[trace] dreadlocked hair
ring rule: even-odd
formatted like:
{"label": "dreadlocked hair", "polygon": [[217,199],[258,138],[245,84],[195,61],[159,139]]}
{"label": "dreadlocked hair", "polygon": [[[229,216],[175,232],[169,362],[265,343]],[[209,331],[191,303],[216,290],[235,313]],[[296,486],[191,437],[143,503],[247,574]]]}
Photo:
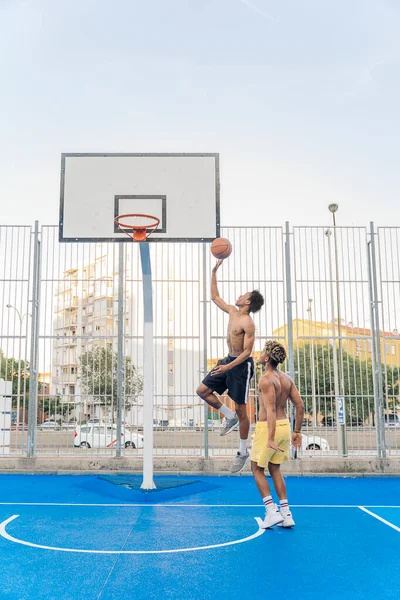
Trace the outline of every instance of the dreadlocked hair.
{"label": "dreadlocked hair", "polygon": [[264,347],[264,351],[273,363],[273,366],[277,366],[279,364],[284,362],[287,356],[286,351],[282,344],[272,340],[273,341],[267,341]]}

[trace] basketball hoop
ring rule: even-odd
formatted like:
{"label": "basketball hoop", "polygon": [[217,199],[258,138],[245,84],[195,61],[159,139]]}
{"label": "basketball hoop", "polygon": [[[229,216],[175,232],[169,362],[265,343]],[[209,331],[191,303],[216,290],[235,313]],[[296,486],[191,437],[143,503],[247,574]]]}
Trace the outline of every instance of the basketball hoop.
{"label": "basketball hoop", "polygon": [[[134,241],[145,241],[149,235],[151,235],[157,228],[160,222],[159,218],[152,215],[142,214],[123,214],[118,216],[114,220],[120,230],[130,237]],[[146,219],[146,223],[144,224],[129,223],[126,219]],[[148,224],[148,220],[155,221],[153,223]]]}

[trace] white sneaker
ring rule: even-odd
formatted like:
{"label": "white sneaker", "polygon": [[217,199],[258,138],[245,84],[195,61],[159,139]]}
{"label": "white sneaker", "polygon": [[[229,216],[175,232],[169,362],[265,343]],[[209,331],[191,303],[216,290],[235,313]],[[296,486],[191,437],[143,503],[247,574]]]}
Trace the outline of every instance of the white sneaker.
{"label": "white sneaker", "polygon": [[286,511],[288,512],[282,512],[280,513],[283,519],[284,520],[280,523],[278,525],[285,528],[290,528],[296,525],[293,519],[292,515],[290,511]]}
{"label": "white sneaker", "polygon": [[275,505],[275,510],[271,510],[266,512],[264,520],[261,524],[261,528],[266,529],[271,528],[281,523],[283,523],[284,519],[283,517]]}

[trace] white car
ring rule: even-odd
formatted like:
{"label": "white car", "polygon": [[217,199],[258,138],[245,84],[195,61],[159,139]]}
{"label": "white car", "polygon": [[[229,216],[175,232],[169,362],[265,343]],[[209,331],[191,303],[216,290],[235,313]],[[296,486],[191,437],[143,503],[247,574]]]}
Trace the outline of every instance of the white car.
{"label": "white car", "polygon": [[328,441],[324,438],[320,436],[309,435],[302,433],[302,444],[301,449],[302,451],[307,450],[323,450],[329,451],[330,449]]}
{"label": "white car", "polygon": [[59,429],[60,427],[57,421],[45,421],[39,426],[42,430],[55,429]]}
{"label": "white car", "polygon": [[[74,447],[99,448],[111,448],[116,447],[117,441],[117,429],[116,425],[96,424],[90,423],[76,427],[74,435]],[[143,437],[139,434],[130,432],[123,428],[121,431],[122,445],[126,448],[143,448]]]}
{"label": "white car", "polygon": [[389,428],[396,427],[394,428],[400,427],[400,417],[396,414],[385,414],[384,417],[385,423],[385,427]]}

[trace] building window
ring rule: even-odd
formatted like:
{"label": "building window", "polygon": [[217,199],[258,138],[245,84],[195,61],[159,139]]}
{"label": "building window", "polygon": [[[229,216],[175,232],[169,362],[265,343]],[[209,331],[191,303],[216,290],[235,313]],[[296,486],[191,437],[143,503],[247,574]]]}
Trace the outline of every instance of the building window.
{"label": "building window", "polygon": [[393,343],[385,342],[384,346],[384,350],[385,354],[388,354],[395,355],[395,346]]}

